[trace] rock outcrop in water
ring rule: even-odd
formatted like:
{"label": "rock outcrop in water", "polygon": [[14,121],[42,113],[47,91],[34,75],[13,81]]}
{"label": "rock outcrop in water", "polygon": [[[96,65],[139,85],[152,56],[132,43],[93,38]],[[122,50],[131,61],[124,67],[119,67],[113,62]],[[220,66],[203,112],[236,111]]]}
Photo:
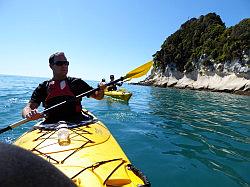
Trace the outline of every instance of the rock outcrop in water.
{"label": "rock outcrop in water", "polygon": [[149,77],[138,83],[144,85],[151,85],[163,87],[189,88],[192,89],[201,89],[242,94],[250,95],[250,19],[248,18],[243,20],[235,26],[228,28],[226,28],[220,17],[214,13],[210,13],[205,16],[200,16],[199,19],[193,18],[184,23],[179,30],[166,39],[161,47],[161,50],[156,52],[153,56],[154,64],[153,68]]}

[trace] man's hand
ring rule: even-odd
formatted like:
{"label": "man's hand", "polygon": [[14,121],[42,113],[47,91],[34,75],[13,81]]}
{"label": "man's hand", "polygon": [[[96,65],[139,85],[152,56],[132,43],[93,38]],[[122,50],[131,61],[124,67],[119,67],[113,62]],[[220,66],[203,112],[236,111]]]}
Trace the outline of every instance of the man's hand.
{"label": "man's hand", "polygon": [[93,94],[90,96],[92,97],[98,100],[99,100],[103,99],[104,95],[104,91],[106,88],[107,87],[105,83],[101,82],[98,84],[99,90],[97,91]]}
{"label": "man's hand", "polygon": [[36,120],[43,117],[43,114],[38,112],[38,111],[39,110],[36,109],[32,110],[25,115],[25,119],[26,118],[30,120]]}
{"label": "man's hand", "polygon": [[107,86],[106,85],[104,82],[100,82],[99,85],[100,90],[105,90]]}
{"label": "man's hand", "polygon": [[38,108],[39,105],[37,103],[29,101],[31,102],[27,103],[26,107],[24,107],[24,109],[22,111],[22,117],[25,118],[29,119],[30,120],[36,120],[43,117],[43,113],[39,113],[37,108]]}

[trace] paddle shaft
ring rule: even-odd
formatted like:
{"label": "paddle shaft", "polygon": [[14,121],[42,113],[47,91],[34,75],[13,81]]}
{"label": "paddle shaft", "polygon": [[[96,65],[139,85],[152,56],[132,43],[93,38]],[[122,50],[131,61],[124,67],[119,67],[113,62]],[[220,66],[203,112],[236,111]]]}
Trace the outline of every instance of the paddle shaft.
{"label": "paddle shaft", "polygon": [[[93,89],[78,95],[73,99],[63,101],[44,110],[43,110],[42,114],[43,112],[44,114],[55,108],[64,104],[67,103],[74,101],[77,99],[81,98],[87,95],[94,93],[96,91],[100,90],[99,86],[98,88]],[[23,124],[29,122],[27,121],[31,121],[30,120],[26,118],[26,119],[21,120],[6,127],[2,129],[0,129],[0,134],[5,132],[9,130],[11,130]],[[120,77],[119,79],[113,81],[106,84],[104,85],[109,86],[118,82],[124,80],[124,77]]]}
{"label": "paddle shaft", "polygon": [[26,119],[21,120],[6,127],[2,129],[0,129],[0,134],[5,132],[9,130],[13,130],[12,129],[17,127],[23,124],[29,122],[27,121],[31,121],[30,120],[26,118]]}

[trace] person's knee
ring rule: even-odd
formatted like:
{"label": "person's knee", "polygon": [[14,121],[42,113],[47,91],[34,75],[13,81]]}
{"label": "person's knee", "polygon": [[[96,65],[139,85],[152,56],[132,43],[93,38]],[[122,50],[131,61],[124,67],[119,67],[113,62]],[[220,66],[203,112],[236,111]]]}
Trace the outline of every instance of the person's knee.
{"label": "person's knee", "polygon": [[71,180],[55,167],[51,164],[40,157],[28,151],[14,145],[6,144],[0,142],[0,166],[1,170],[0,175],[0,186],[6,186],[10,187],[14,186],[25,187],[37,186],[35,187],[49,186],[53,187],[58,186],[76,186]]}

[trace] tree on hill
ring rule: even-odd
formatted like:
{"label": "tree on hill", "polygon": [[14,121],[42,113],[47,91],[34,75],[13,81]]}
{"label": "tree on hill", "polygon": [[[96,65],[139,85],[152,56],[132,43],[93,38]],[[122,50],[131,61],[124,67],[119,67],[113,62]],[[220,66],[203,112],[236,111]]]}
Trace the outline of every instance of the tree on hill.
{"label": "tree on hill", "polygon": [[160,51],[158,51],[153,55],[156,68],[160,68],[164,72],[166,66],[171,63],[175,63],[178,70],[182,72],[186,70],[187,71],[192,71],[194,68],[196,62],[201,58],[206,58],[203,65],[206,66],[212,65],[214,63],[222,63],[226,61],[230,61],[234,59],[238,59],[242,60],[244,53],[248,52],[250,48],[250,19],[244,19],[238,24],[230,28],[226,28],[225,24],[221,20],[220,16],[215,13],[208,13],[210,14],[200,16],[199,19],[193,18],[181,25],[180,29],[166,39],[162,45]]}

